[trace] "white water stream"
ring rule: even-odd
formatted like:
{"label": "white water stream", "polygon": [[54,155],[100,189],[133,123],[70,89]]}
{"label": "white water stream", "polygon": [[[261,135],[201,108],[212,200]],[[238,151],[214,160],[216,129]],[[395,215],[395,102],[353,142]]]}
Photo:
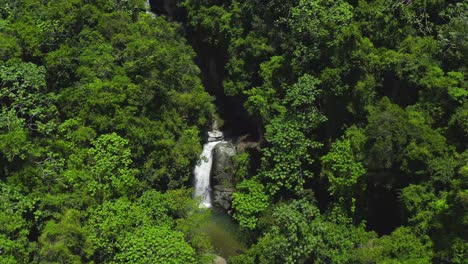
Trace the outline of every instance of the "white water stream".
{"label": "white water stream", "polygon": [[202,154],[201,154],[199,163],[196,166],[194,170],[195,182],[195,189],[194,198],[201,197],[200,208],[208,208],[212,207],[211,200],[210,177],[213,160],[213,149],[218,143],[223,142],[223,133],[218,130],[208,132],[208,143],[204,144]]}
{"label": "white water stream", "polygon": [[146,5],[145,3],[146,7],[146,13],[152,15],[154,17],[156,17],[156,14],[151,11],[151,6],[149,0],[146,0]]}

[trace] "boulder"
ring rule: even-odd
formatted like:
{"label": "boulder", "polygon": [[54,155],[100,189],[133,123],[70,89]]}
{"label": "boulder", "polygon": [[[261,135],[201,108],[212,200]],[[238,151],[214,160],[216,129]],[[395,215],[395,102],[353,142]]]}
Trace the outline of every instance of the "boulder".
{"label": "boulder", "polygon": [[233,144],[229,142],[221,142],[215,146],[213,150],[213,163],[211,171],[211,179],[212,185],[221,185],[225,186],[232,187],[233,169],[233,158],[236,154],[236,150]]}
{"label": "boulder", "polygon": [[213,152],[213,162],[211,172],[211,184],[213,192],[212,193],[212,203],[215,208],[228,212],[230,210],[232,201],[232,193],[234,192],[233,171],[233,158],[236,154],[236,150],[233,144],[228,142],[221,142],[214,147]]}
{"label": "boulder", "polygon": [[222,185],[215,185],[213,188],[213,196],[212,203],[215,208],[228,212],[229,212],[231,207],[232,201],[232,195],[234,191],[234,188],[227,187]]}
{"label": "boulder", "polygon": [[213,264],[227,264],[227,261],[223,258],[220,256],[216,256],[214,260],[213,259]]}
{"label": "boulder", "polygon": [[209,142],[213,142],[223,140],[224,138],[224,136],[222,132],[218,130],[208,131],[208,137],[207,141]]}

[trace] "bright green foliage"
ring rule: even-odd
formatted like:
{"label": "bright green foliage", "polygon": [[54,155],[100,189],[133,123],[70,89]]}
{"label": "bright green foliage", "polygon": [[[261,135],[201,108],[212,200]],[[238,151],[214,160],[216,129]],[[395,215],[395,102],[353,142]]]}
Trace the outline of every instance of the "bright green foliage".
{"label": "bright green foliage", "polygon": [[343,195],[348,196],[352,194],[361,176],[366,172],[363,166],[354,156],[350,141],[348,138],[334,142],[329,153],[321,158],[322,162],[322,167],[324,175],[327,177],[330,184],[329,190],[332,195]]}
{"label": "bright green foliage", "polygon": [[183,234],[179,232],[170,230],[165,227],[143,227],[137,229],[137,231],[133,233],[126,233],[122,239],[117,243],[117,247],[120,252],[115,255],[114,263],[162,263],[175,264],[196,263],[194,250],[184,241]]}
{"label": "bright green foliage", "polygon": [[349,25],[353,16],[352,6],[344,1],[318,0],[310,1],[304,0],[299,2],[298,5],[291,9],[291,17],[289,23],[293,32],[293,36],[297,39],[297,45],[293,53],[295,57],[294,60],[295,67],[301,72],[301,67],[309,67],[309,63],[318,59],[323,55],[321,50],[325,48],[332,49],[338,45],[342,40],[341,34]]}
{"label": "bright green foliage", "polygon": [[[206,50],[221,51],[220,61],[226,61],[223,83],[224,95],[241,102],[260,127],[261,163],[255,175],[271,196],[270,201],[272,207],[283,201],[301,200],[305,197],[315,197],[324,209],[321,224],[337,231],[323,236],[328,247],[313,249],[318,255],[287,259],[276,246],[282,243],[282,237],[267,231],[275,224],[267,210],[262,213],[257,226],[268,233],[263,235],[257,228],[249,232],[258,240],[247,253],[233,259],[237,263],[277,263],[291,262],[338,263],[361,262],[352,258],[355,250],[378,240],[375,235],[355,226],[362,220],[369,220],[369,228],[391,226],[385,233],[400,227],[391,239],[383,239],[389,248],[397,241],[429,235],[435,247],[429,248],[430,243],[420,242],[424,250],[408,247],[409,252],[403,252],[401,257],[380,250],[368,263],[424,263],[429,262],[450,263],[460,258],[466,236],[463,212],[465,185],[466,121],[466,4],[459,1],[328,1],[324,0],[302,1],[214,1],[186,0],[181,3],[188,15],[188,29],[197,50],[209,60],[214,58]],[[394,206],[395,223],[388,223],[378,211],[388,205]],[[349,211],[353,213],[351,222],[335,220],[350,217]],[[349,244],[343,241],[351,237],[354,242]],[[320,173],[323,177],[313,177]]]}
{"label": "bright green foliage", "polygon": [[237,191],[233,195],[233,199],[232,206],[235,211],[234,218],[238,221],[240,226],[251,230],[257,228],[257,220],[260,214],[268,207],[269,203],[269,196],[266,194],[264,186],[260,183],[254,180],[244,180],[236,186]]}
{"label": "bright green foliage", "polygon": [[273,56],[269,61],[265,62],[260,65],[260,75],[264,80],[264,84],[260,87],[256,87],[244,92],[248,97],[244,105],[251,115],[260,117],[263,121],[268,121],[272,119],[277,111],[281,111],[282,107],[277,101],[275,88],[279,85],[283,85],[276,78],[278,73],[284,65],[284,58],[277,56]]}
{"label": "bright green foliage", "polygon": [[[170,215],[173,211],[177,211],[176,207],[177,208],[182,206],[186,204],[186,201],[177,201],[176,199],[170,199],[173,197],[168,197],[170,193],[163,194],[154,190],[150,190],[143,193],[136,203],[140,207],[144,209],[146,214],[154,220],[159,225],[164,226],[173,224]],[[176,202],[181,202],[177,204]]]}
{"label": "bright green foliage", "polygon": [[[6,61],[11,58],[19,57],[20,53],[21,55],[21,50],[19,44],[18,45],[18,40],[14,34],[13,28],[11,27],[10,23],[6,20],[2,20],[0,16],[0,38],[2,41],[0,44],[0,58],[2,61]],[[2,5],[4,5],[3,2]]]}
{"label": "bright green foliage", "polygon": [[45,71],[44,67],[38,66],[32,63],[26,63],[14,60],[0,66],[0,102],[2,102],[2,106],[15,111],[18,116],[25,119],[25,125],[31,129],[46,133],[51,132],[54,126],[50,119],[54,117],[56,109],[54,105],[55,97],[53,93],[47,93],[45,78]]}
{"label": "bright green foliage", "polygon": [[[350,129],[347,136],[333,143],[329,153],[321,157],[322,165],[322,175],[328,179],[329,186],[328,190],[331,196],[332,196],[349,212],[354,215],[356,211],[356,197],[359,196],[364,189],[365,184],[363,178],[366,172],[366,171],[363,165],[359,160],[358,150],[352,148],[351,140],[359,140],[356,134],[352,135],[352,129]],[[352,145],[359,145],[359,141]]]}
{"label": "bright green foliage", "polygon": [[134,205],[129,201],[123,198],[122,198],[113,202],[104,202],[104,204],[90,211],[90,216],[87,225],[87,229],[91,232],[90,239],[92,245],[100,261],[110,261],[113,257],[115,253],[115,242],[124,237],[125,231],[132,231],[137,227],[149,223],[152,221],[144,212],[141,208]]}
{"label": "bright green foliage", "polygon": [[[89,211],[90,215],[85,227],[90,234],[88,239],[94,253],[94,259],[106,263],[111,262],[126,263],[130,262],[147,263],[149,259],[157,259],[164,263],[195,263],[195,253],[199,257],[206,252],[206,248],[196,247],[198,236],[192,230],[182,228],[182,225],[193,227],[201,220],[187,215],[194,213],[195,204],[190,198],[185,191],[172,191],[164,194],[154,191],[146,191],[135,203],[123,198],[106,202]],[[173,230],[176,219],[179,231]],[[195,250],[185,239],[191,242]]]}
{"label": "bright green foliage", "polygon": [[420,264],[431,263],[432,254],[431,251],[432,244],[427,236],[419,237],[415,236],[409,228],[402,227],[397,229],[390,235],[384,236],[378,239],[372,240],[366,245],[364,245],[357,250],[356,259],[359,263],[422,263]]}
{"label": "bright green foliage", "polygon": [[130,150],[127,148],[128,142],[114,133],[112,134],[102,135],[92,143],[94,147],[89,150],[89,153],[91,157],[91,173],[92,179],[88,183],[88,189],[91,195],[98,197],[96,198],[106,200],[113,197],[132,194],[132,190],[136,187],[137,181],[135,177],[135,171],[128,167],[132,163]]}
{"label": "bright green foliage", "polygon": [[315,237],[312,230],[314,227],[310,224],[313,219],[319,215],[318,209],[306,201],[294,201],[293,203],[281,205],[274,210],[272,217],[274,223],[269,232],[260,238],[257,244],[252,247],[245,255],[234,259],[234,263],[253,263],[255,259],[259,260],[258,263],[303,263],[310,253],[319,243],[319,239]]}
{"label": "bright green foliage", "polygon": [[[177,28],[163,19],[141,14],[138,20],[134,21],[131,16],[124,12],[117,12],[105,15],[96,10],[91,10],[93,15],[100,19],[96,29],[92,28],[83,29],[69,45],[63,45],[58,49],[47,54],[46,60],[50,76],[56,85],[61,85],[59,103],[67,119],[78,119],[99,134],[117,133],[131,142],[132,157],[140,164],[144,175],[143,179],[149,185],[164,188],[180,188],[182,181],[187,181],[191,173],[191,167],[195,162],[199,153],[199,128],[206,124],[213,111],[212,100],[203,88],[198,77],[199,70],[192,61],[194,54],[177,33]],[[76,56],[79,60],[70,60]]]}
{"label": "bright green foliage", "polygon": [[0,262],[5,263],[26,263],[31,255],[34,245],[29,243],[28,238],[32,225],[31,221],[24,217],[33,212],[34,201],[20,193],[20,191],[4,183],[0,183],[0,250],[3,254],[0,254]]}
{"label": "bright green foliage", "polygon": [[64,214],[60,222],[48,221],[39,239],[40,245],[40,253],[41,263],[81,263],[85,262],[91,252],[89,250],[90,245],[87,240],[87,235],[80,222],[80,212],[75,210],[67,210]]}
{"label": "bright green foliage", "polygon": [[28,141],[28,133],[25,128],[25,119],[17,117],[15,112],[13,109],[9,110],[3,108],[0,114],[0,127],[3,134],[0,134],[0,150],[3,155],[7,160],[11,162],[15,157],[25,158],[27,154],[30,147],[30,143]]}
{"label": "bright green foliage", "polygon": [[318,0],[316,1],[299,1],[298,5],[292,9],[292,22],[295,27],[293,28],[299,33],[309,35],[312,41],[316,42],[318,44],[323,41],[328,46],[332,46],[334,42],[329,42],[334,40],[333,31],[340,31],[341,27],[346,27],[349,22],[352,18],[352,7],[344,1],[334,1]]}
{"label": "bright green foliage", "polygon": [[279,243],[275,245],[277,247],[275,259],[285,261],[282,263],[293,263],[298,260],[305,259],[312,250],[313,248],[317,246],[318,240],[314,235],[312,230],[313,226],[310,225],[310,221],[319,215],[319,210],[305,201],[295,201],[287,205],[283,205],[276,208],[272,216],[275,221],[275,226],[272,228],[271,233]]}
{"label": "bright green foliage", "polygon": [[319,210],[307,200],[295,200],[279,206],[275,209],[271,217],[272,219],[271,227],[268,232],[261,237],[258,242],[254,245],[245,253],[232,259],[233,263],[308,263],[308,261],[313,261],[313,263],[348,263],[354,257],[356,248],[370,239],[374,239],[374,234],[366,232],[362,226],[356,228],[348,223],[338,223],[324,221],[320,216]]}
{"label": "bright green foliage", "polygon": [[[0,1],[0,154],[0,173],[2,204],[1,226],[0,237],[0,262],[35,263],[98,263],[115,261],[117,240],[124,241],[122,232],[144,234],[132,224],[144,222],[149,233],[156,233],[151,228],[165,226],[168,232],[154,234],[157,239],[168,235],[186,255],[176,263],[193,261],[212,251],[210,243],[182,228],[182,232],[173,230],[179,222],[187,226],[195,226],[200,219],[191,218],[187,210],[194,208],[189,193],[184,189],[166,193],[144,191],[154,188],[163,192],[169,189],[177,189],[187,184],[201,149],[200,140],[201,131],[213,116],[214,108],[210,95],[204,91],[200,78],[200,71],[194,62],[195,54],[180,34],[180,26],[165,19],[145,14],[145,0],[117,1],[100,0],[96,1],[47,1],[29,0],[20,2]],[[28,194],[29,207],[23,209],[20,191]],[[155,241],[141,241],[149,245]]]}
{"label": "bright green foliage", "polygon": [[260,174],[260,178],[266,180],[268,190],[271,194],[275,194],[280,190],[287,190],[295,192],[301,192],[307,179],[312,177],[313,173],[309,168],[314,160],[312,150],[319,148],[322,145],[307,136],[325,120],[325,118],[314,105],[315,99],[319,93],[316,86],[320,82],[315,78],[306,74],[292,87],[288,90],[284,101],[289,110],[281,114],[270,122],[266,127],[265,139],[271,145],[263,150],[262,167],[264,168]]}
{"label": "bright green foliage", "polygon": [[240,180],[245,178],[248,176],[249,172],[249,167],[250,157],[248,152],[242,152],[233,157],[233,172],[237,182],[240,182]]}
{"label": "bright green foliage", "polygon": [[300,124],[291,122],[285,123],[284,120],[273,120],[267,127],[266,139],[273,146],[264,150],[262,164],[265,169],[261,174],[261,178],[268,181],[268,191],[273,194],[277,193],[280,190],[284,189],[296,192],[302,191],[305,180],[313,176],[311,171],[307,170],[307,166],[311,165],[313,161],[310,151],[322,145],[309,139],[301,132]]}
{"label": "bright green foliage", "polygon": [[[24,0],[20,1],[0,0],[0,263],[209,263],[216,249],[203,231],[211,211],[199,211],[190,191],[193,170],[201,150],[202,137],[215,113],[214,99],[203,88],[215,93],[221,116],[241,148],[248,146],[234,159],[233,186],[238,182],[231,211],[249,248],[229,261],[240,263],[467,263],[468,209],[468,98],[466,74],[468,4],[462,1],[422,0],[403,1],[289,0],[280,1],[198,0],[163,1],[163,5],[177,5],[168,16],[147,14],[145,0]],[[258,141],[246,143],[235,136]]]}
{"label": "bright green foliage", "polygon": [[436,197],[434,193],[427,190],[427,187],[418,185],[410,185],[402,190],[401,198],[405,207],[408,211],[411,216],[409,220],[415,227],[419,229],[423,232],[427,232],[434,224],[435,219],[438,215],[443,213],[447,210],[446,197],[443,197],[439,199]]}
{"label": "bright green foliage", "polygon": [[[443,70],[437,67],[433,67],[428,70],[427,75],[423,77],[420,81],[421,85],[428,89],[432,97],[438,96],[443,97],[441,96],[449,97],[453,102],[458,103],[463,103],[467,99],[468,93],[467,87],[464,83],[464,77],[463,73],[459,72],[448,72],[445,76]],[[442,97],[440,101],[444,102]]]}
{"label": "bright green foliage", "polygon": [[231,14],[221,7],[215,5],[207,7],[203,6],[199,6],[198,1],[192,1],[188,0],[182,2],[181,6],[186,8],[190,10],[197,8],[199,8],[198,12],[194,13],[189,13],[189,25],[202,31],[210,34],[205,35],[203,41],[209,44],[215,45],[224,44],[225,39],[230,29],[230,18]]}

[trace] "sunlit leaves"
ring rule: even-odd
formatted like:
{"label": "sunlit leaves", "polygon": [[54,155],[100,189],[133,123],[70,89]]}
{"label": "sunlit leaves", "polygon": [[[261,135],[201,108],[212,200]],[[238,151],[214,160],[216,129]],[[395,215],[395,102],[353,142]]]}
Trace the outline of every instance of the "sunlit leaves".
{"label": "sunlit leaves", "polygon": [[118,241],[117,246],[120,252],[116,254],[114,260],[117,263],[148,263],[152,262],[159,263],[177,264],[196,263],[194,250],[184,239],[182,233],[168,229],[167,227],[143,227],[136,230],[136,232],[126,234]]}
{"label": "sunlit leaves", "polygon": [[128,142],[114,133],[112,134],[103,135],[93,142],[94,147],[89,150],[92,159],[91,172],[92,177],[87,184],[91,195],[95,196],[99,199],[107,199],[122,195],[131,195],[138,182],[135,177],[135,170],[129,167],[132,162],[130,150],[127,148]]}
{"label": "sunlit leaves", "polygon": [[343,195],[347,196],[352,194],[360,178],[366,171],[362,164],[358,161],[353,153],[350,140],[348,139],[343,139],[337,141],[333,144],[329,153],[321,158],[322,162],[322,169],[325,176],[327,177],[330,184],[329,190],[332,195]]}
{"label": "sunlit leaves", "polygon": [[263,149],[263,154],[262,163],[263,169],[259,174],[261,178],[267,180],[267,187],[270,193],[274,194],[281,190],[289,190],[297,193],[303,191],[303,186],[307,179],[312,177],[313,173],[310,168],[314,160],[313,150],[321,147],[323,145],[310,137],[310,133],[319,127],[326,119],[320,112],[315,105],[315,100],[320,92],[316,86],[320,83],[317,79],[309,75],[305,75],[299,79],[298,83],[289,88],[284,99],[284,107],[285,111],[269,122],[266,126],[265,138],[269,144],[269,147]]}
{"label": "sunlit leaves", "polygon": [[31,213],[35,204],[33,200],[27,197],[15,188],[1,182],[0,183],[0,250],[3,254],[0,254],[0,262],[13,263],[22,263],[27,262],[33,245],[29,243],[28,237],[31,231],[32,223],[29,219],[25,218],[25,216]]}
{"label": "sunlit leaves", "polygon": [[0,113],[0,152],[8,159],[6,160],[12,161],[16,157],[25,158],[31,146],[28,137],[28,133],[25,127],[25,120],[16,116],[16,112],[12,109],[8,111],[5,107]]}
{"label": "sunlit leaves", "polygon": [[411,229],[404,227],[396,229],[391,235],[384,236],[375,240],[370,240],[368,244],[364,245],[360,248],[355,256],[358,262],[365,263],[422,263],[420,264],[431,263],[432,254],[431,249],[432,244],[427,236],[418,237],[412,233]]}
{"label": "sunlit leaves", "polygon": [[238,221],[240,226],[244,228],[251,229],[255,229],[257,225],[258,218],[262,211],[266,209],[269,204],[269,196],[266,194],[264,186],[254,180],[244,180],[236,186],[236,191],[233,195],[233,201],[232,206],[235,211],[234,218]]}
{"label": "sunlit leaves", "polygon": [[23,118],[27,127],[33,130],[38,130],[44,133],[49,133],[55,127],[52,119],[55,118],[57,109],[54,104],[57,97],[52,93],[47,93],[44,67],[36,65],[32,63],[27,63],[16,60],[12,60],[5,65],[0,65],[0,101],[3,107],[14,110],[19,118]]}
{"label": "sunlit leaves", "polygon": [[80,216],[80,212],[75,210],[67,210],[64,214],[59,222],[56,222],[52,220],[47,223],[39,239],[41,247],[40,252],[41,258],[45,261],[53,262],[82,263],[88,258],[91,252],[89,242],[87,239],[87,234],[81,225]]}

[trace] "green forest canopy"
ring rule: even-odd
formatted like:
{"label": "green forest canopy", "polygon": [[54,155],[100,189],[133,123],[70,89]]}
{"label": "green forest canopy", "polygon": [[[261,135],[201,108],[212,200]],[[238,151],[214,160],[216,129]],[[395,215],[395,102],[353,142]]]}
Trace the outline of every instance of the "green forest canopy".
{"label": "green forest canopy", "polygon": [[468,49],[468,5],[465,1],[405,0],[286,0],[280,1],[178,0],[178,8],[183,16],[182,23],[172,22],[172,17],[147,15],[144,0],[115,1],[111,0],[0,0],[0,263],[210,263],[215,252],[208,237],[196,227],[209,219],[209,211],[200,212],[191,197],[191,174],[200,153],[203,136],[216,112],[215,101],[205,90],[201,80],[202,73],[195,62],[197,48],[222,50],[225,54],[225,72],[220,92],[241,102],[259,128],[261,149],[259,153],[245,152],[236,157],[240,167],[236,174],[237,184],[233,202],[233,216],[240,227],[248,249],[228,261],[237,263],[468,263],[468,88],[465,75]]}

